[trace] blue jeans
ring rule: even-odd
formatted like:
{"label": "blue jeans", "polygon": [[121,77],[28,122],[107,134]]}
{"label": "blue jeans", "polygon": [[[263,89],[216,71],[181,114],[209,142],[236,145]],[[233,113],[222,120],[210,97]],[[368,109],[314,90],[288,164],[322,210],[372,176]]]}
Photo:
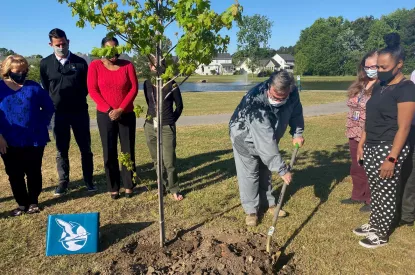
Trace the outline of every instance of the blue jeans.
{"label": "blue jeans", "polygon": [[69,151],[71,135],[70,130],[72,127],[73,134],[80,151],[84,182],[88,186],[92,186],[93,174],[93,155],[91,149],[90,122],[88,111],[87,110],[77,113],[55,113],[51,123],[54,137],[56,142],[57,154],[56,160],[57,164],[57,169],[59,177],[59,184],[66,187],[69,182],[69,177],[70,169],[68,151]]}

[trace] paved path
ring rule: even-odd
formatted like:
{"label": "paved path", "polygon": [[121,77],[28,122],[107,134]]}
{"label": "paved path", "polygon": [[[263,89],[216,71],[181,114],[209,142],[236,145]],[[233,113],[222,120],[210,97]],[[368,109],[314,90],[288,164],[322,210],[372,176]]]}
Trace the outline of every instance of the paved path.
{"label": "paved path", "polygon": [[[201,125],[224,124],[228,124],[231,114],[219,114],[217,115],[188,116],[182,116],[177,123],[177,126],[188,126]],[[324,104],[309,106],[304,107],[304,116],[307,117],[344,113],[348,111],[348,107],[346,106],[345,102],[339,102],[333,103]],[[137,121],[137,128],[141,128],[144,124],[144,119],[140,118]],[[91,120],[91,128],[96,130],[97,126],[96,120]]]}

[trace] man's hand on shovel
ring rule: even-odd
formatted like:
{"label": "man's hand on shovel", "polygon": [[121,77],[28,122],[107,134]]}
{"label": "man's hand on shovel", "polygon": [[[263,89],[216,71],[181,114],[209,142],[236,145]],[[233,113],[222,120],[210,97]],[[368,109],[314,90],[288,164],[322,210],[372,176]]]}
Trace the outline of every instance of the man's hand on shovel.
{"label": "man's hand on shovel", "polygon": [[302,147],[305,141],[306,140],[302,137],[295,137],[297,138],[293,138],[293,144],[295,147],[297,143],[299,147]]}
{"label": "man's hand on shovel", "polygon": [[285,184],[289,185],[291,183],[292,179],[292,173],[290,172],[288,172],[284,175],[280,177],[283,179],[283,180]]}

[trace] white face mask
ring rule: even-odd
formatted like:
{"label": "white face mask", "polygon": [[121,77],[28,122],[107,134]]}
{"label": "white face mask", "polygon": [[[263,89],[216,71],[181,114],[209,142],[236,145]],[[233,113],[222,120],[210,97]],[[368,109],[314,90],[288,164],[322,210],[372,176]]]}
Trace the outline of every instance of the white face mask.
{"label": "white face mask", "polygon": [[287,102],[289,97],[286,98],[282,101],[278,101],[274,100],[269,97],[268,96],[269,103],[274,107],[279,107],[283,105]]}
{"label": "white face mask", "polygon": [[365,69],[366,74],[369,78],[373,79],[377,77],[377,69],[367,69],[367,70]]}

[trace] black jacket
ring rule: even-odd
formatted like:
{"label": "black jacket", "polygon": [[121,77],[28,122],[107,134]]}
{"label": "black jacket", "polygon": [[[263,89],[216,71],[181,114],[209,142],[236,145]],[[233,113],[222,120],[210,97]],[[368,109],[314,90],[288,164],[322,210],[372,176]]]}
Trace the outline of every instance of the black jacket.
{"label": "black jacket", "polygon": [[[171,83],[162,89],[163,99],[164,99],[163,104],[162,125],[174,125],[179,118],[183,110],[183,101],[181,95],[180,89],[176,86],[176,82],[172,81]],[[144,93],[146,101],[148,106],[147,116],[146,122],[152,124],[153,124],[153,120],[156,116],[156,111],[155,107],[157,95],[156,92],[156,88],[148,79],[144,83]],[[173,110],[173,102],[175,105],[175,110]]]}
{"label": "black jacket", "polygon": [[88,110],[88,107],[86,98],[88,94],[87,85],[87,74],[88,66],[85,60],[71,52],[68,60],[64,66],[59,62],[54,53],[40,61],[40,75],[43,88],[48,91],[53,102],[57,113],[74,113]]}

